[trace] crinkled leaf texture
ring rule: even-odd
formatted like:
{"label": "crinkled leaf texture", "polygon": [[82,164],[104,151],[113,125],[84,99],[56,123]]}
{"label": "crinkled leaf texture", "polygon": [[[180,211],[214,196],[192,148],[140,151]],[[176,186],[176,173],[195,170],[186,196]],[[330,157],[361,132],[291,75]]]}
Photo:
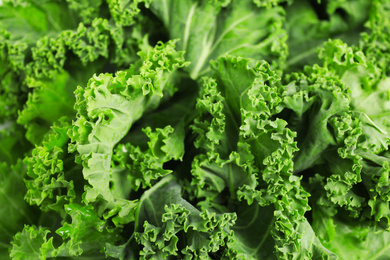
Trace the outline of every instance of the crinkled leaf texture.
{"label": "crinkled leaf texture", "polygon": [[283,28],[284,17],[283,16],[283,10],[279,7],[268,8],[256,6],[252,0],[214,1],[195,1],[185,0],[181,1],[167,0],[154,0],[151,4],[150,8],[163,22],[165,26],[171,33],[171,38],[176,39],[181,39],[178,43],[178,48],[185,51],[185,58],[192,62],[187,68],[191,78],[195,79],[209,71],[209,61],[226,54],[239,56],[256,59],[265,59],[276,66],[285,59],[287,52],[286,40],[287,36]]}
{"label": "crinkled leaf texture", "polygon": [[390,0],[322,0],[133,0],[65,0],[0,0],[0,204],[0,259],[103,259],[107,258],[122,259],[386,259],[390,258],[390,183],[389,122]]}
{"label": "crinkled leaf texture", "polygon": [[225,257],[230,254],[228,249],[224,248],[232,235],[231,226],[235,224],[236,217],[235,213],[229,213],[219,214],[205,210],[200,211],[181,197],[181,186],[170,176],[163,179],[153,187],[146,192],[141,198],[135,225],[136,231],[135,237],[137,241],[142,247],[140,254],[141,259],[160,258],[166,259],[169,256],[175,256],[185,258],[196,257],[194,258],[207,259],[213,256],[221,255]]}
{"label": "crinkled leaf texture", "polygon": [[[332,258],[337,257],[324,247],[316,236],[304,215],[310,208],[308,204],[308,194],[303,188],[298,177],[293,175],[294,155],[298,150],[294,139],[296,134],[286,127],[287,122],[279,118],[274,119],[282,110],[282,94],[278,89],[280,78],[265,61],[253,65],[248,58],[224,57],[211,64],[216,74],[204,80],[201,96],[198,100],[197,107],[201,113],[199,118],[195,119],[193,129],[198,135],[195,144],[205,152],[194,160],[192,173],[194,177],[192,183],[196,197],[205,199],[200,205],[214,205],[223,200],[223,204],[240,203],[243,213],[238,215],[238,222],[247,217],[244,205],[254,211],[270,212],[262,216],[268,225],[259,225],[262,236],[251,238],[246,237],[240,226],[232,228],[237,234],[237,239],[233,240],[233,244],[241,255],[251,256],[255,258],[271,258],[276,255],[280,258],[294,259],[313,258]],[[221,196],[225,191],[231,199]],[[245,239],[252,243],[244,243]],[[252,221],[259,222],[255,217]]]}
{"label": "crinkled leaf texture", "polygon": [[84,199],[86,203],[100,202],[99,210],[100,214],[107,210],[106,218],[119,214],[113,221],[118,224],[123,224],[133,220],[135,203],[124,198],[115,196],[110,188],[110,183],[113,179],[111,168],[111,163],[114,147],[127,133],[134,122],[140,118],[144,112],[156,108],[164,94],[170,95],[174,90],[175,71],[187,64],[182,57],[184,53],[175,51],[174,41],[165,44],[160,43],[154,48],[140,53],[141,58],[138,63],[132,66],[129,70],[117,72],[115,76],[108,74],[93,75],[85,89],[80,87],[76,91],[76,101],[77,119],[69,134],[73,143],[70,147],[70,151],[77,151],[83,166],[83,175],[90,185],[85,187]]}
{"label": "crinkled leaf texture", "polygon": [[24,162],[27,167],[27,172],[28,178],[24,179],[28,190],[25,196],[25,200],[32,205],[38,205],[42,211],[53,210],[59,212],[64,211],[64,204],[73,201],[76,195],[75,192],[73,178],[76,182],[81,181],[74,177],[81,173],[81,168],[74,164],[74,157],[68,155],[67,150],[67,146],[69,139],[67,132],[70,127],[69,120],[65,117],[53,126],[51,130],[42,143],[42,146],[37,146],[32,152],[31,156],[25,158]]}
{"label": "crinkled leaf texture", "polygon": [[3,1],[0,7],[0,75],[2,79],[0,83],[0,121],[16,121],[27,129],[26,139],[34,145],[38,145],[49,130],[51,125],[63,116],[73,117],[75,112],[73,108],[75,101],[73,92],[78,85],[85,85],[93,73],[98,73],[107,69],[127,67],[138,58],[136,53],[143,45],[147,45],[145,38],[137,33],[143,25],[138,24],[129,29],[107,18],[105,7],[102,7],[102,1],[43,1]]}
{"label": "crinkled leaf texture", "polygon": [[18,233],[14,238],[10,252],[10,256],[14,259],[39,259],[43,260],[48,258],[61,257],[69,257],[78,256],[82,254],[87,257],[98,259],[104,258],[100,252],[105,249],[105,244],[115,243],[119,237],[116,231],[111,230],[107,228],[107,223],[99,218],[92,207],[73,203],[65,205],[65,211],[67,215],[71,220],[71,223],[66,222],[55,232],[60,236],[62,241],[56,246],[58,237],[51,236],[50,231],[46,228],[26,225],[22,232]]}
{"label": "crinkled leaf texture", "polygon": [[151,186],[154,181],[173,172],[172,170],[164,169],[164,163],[174,160],[182,160],[184,152],[184,130],[182,125],[180,125],[175,129],[169,125],[162,129],[158,127],[154,132],[150,127],[143,129],[143,130],[150,140],[148,143],[148,149],[143,151],[140,147],[132,145],[131,143],[121,144],[116,147],[114,151],[113,161],[119,164],[118,168],[113,170],[129,171],[128,179],[130,179],[131,186],[128,187],[136,191],[141,187],[144,189]]}

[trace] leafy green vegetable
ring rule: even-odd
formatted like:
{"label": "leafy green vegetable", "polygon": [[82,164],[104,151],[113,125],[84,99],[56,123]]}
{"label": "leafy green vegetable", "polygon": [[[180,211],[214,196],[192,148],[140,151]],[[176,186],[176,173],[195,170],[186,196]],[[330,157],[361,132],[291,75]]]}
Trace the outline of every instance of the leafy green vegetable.
{"label": "leafy green vegetable", "polygon": [[0,204],[0,259],[7,259],[259,259],[390,259],[390,119],[390,80],[388,65],[390,61],[390,1],[299,0],[133,0],[64,1],[4,0],[0,2]]}
{"label": "leafy green vegetable", "polygon": [[284,61],[287,50],[285,43],[287,36],[285,30],[283,30],[283,9],[279,7],[274,7],[269,9],[263,8],[258,8],[251,0],[235,1],[192,1],[186,0],[177,2],[173,0],[169,1],[161,0],[163,1],[156,0],[151,3],[151,9],[162,21],[164,25],[170,33],[170,37],[174,39],[179,38],[178,48],[185,51],[185,58],[191,62],[188,68],[189,75],[194,79],[205,74],[208,70],[208,62],[226,54],[248,57],[256,59],[265,59],[276,64],[280,61]]}

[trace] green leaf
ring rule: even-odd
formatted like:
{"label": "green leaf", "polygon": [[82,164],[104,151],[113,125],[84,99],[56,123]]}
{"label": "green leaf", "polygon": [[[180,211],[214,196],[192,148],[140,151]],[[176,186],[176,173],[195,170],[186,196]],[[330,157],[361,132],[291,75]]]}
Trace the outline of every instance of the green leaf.
{"label": "green leaf", "polygon": [[191,78],[195,79],[210,71],[209,61],[214,60],[226,54],[256,59],[265,59],[276,66],[286,58],[287,50],[285,43],[287,37],[283,28],[283,11],[280,7],[268,8],[258,8],[251,0],[237,1],[196,1],[186,0],[178,2],[172,1],[154,0],[151,4],[151,9],[160,19],[170,33],[171,39],[181,39],[178,43],[178,48],[185,51],[185,58],[191,62],[187,69]]}
{"label": "green leaf", "polygon": [[137,213],[136,226],[136,239],[143,247],[140,253],[141,259],[147,259],[153,257],[166,259],[168,256],[208,258],[220,251],[224,255],[229,253],[228,249],[224,248],[232,235],[231,226],[235,224],[236,217],[235,213],[226,213],[220,214],[204,209],[200,211],[180,196],[181,188],[175,179],[170,176],[163,179],[145,193],[141,198]]}
{"label": "green leaf", "polygon": [[100,259],[104,256],[100,252],[104,251],[105,244],[114,244],[119,239],[117,232],[109,229],[107,223],[98,217],[92,206],[87,206],[80,204],[73,203],[65,205],[65,212],[71,218],[71,223],[64,222],[60,228],[55,231],[62,239],[58,240],[58,236],[49,236],[50,230],[46,228],[26,225],[23,230],[15,235],[14,239],[11,243],[12,247],[10,251],[10,256],[14,259],[43,259],[61,257],[71,258],[73,256],[79,256],[82,254],[93,259]]}
{"label": "green leaf", "polygon": [[80,181],[75,177],[80,173],[81,169],[74,165],[74,157],[68,155],[66,151],[69,138],[66,132],[71,128],[66,118],[62,118],[59,122],[54,125],[49,133],[43,141],[41,146],[37,146],[32,152],[31,156],[25,158],[24,163],[27,167],[27,176],[25,180],[27,191],[25,198],[28,203],[39,206],[42,211],[46,211],[53,210],[59,212],[63,212],[64,204],[72,201],[76,197],[73,180]]}
{"label": "green leaf", "polygon": [[52,80],[37,82],[36,83],[34,92],[30,93],[24,110],[19,113],[18,124],[24,125],[27,130],[26,136],[29,141],[34,144],[37,144],[41,142],[43,137],[49,129],[48,128],[62,116],[73,117],[74,113],[73,106],[75,99],[71,94],[74,89],[75,83],[65,71],[54,76]]}
{"label": "green leaf", "polygon": [[107,3],[110,9],[110,12],[114,19],[116,23],[120,24],[124,26],[128,26],[133,24],[136,22],[136,18],[137,16],[140,12],[141,11],[139,6],[141,3],[147,6],[150,4],[151,0],[138,0],[134,1],[126,0],[108,0]]}
{"label": "green leaf", "polygon": [[233,228],[234,232],[234,239],[231,240],[229,246],[239,252],[238,257],[241,257],[249,259],[277,259],[273,252],[275,244],[271,234],[275,219],[274,216],[274,210],[273,206],[263,207],[259,206],[259,204],[254,204],[250,206],[244,204],[247,203],[240,203],[237,209],[237,219],[236,224]]}
{"label": "green leaf", "polygon": [[13,259],[26,259],[30,260],[37,259],[43,260],[46,259],[49,252],[54,249],[53,244],[53,238],[47,239],[47,235],[51,232],[44,228],[38,228],[34,226],[25,226],[22,232],[16,234],[12,243],[12,248],[10,252],[10,257]]}
{"label": "green leaf", "polygon": [[[182,57],[182,53],[175,51],[173,41],[166,44],[160,43],[153,49],[140,53],[141,60],[127,71],[118,71],[115,77],[110,74],[95,75],[89,82],[85,89],[80,88],[76,89],[76,101],[77,119],[74,123],[73,129],[69,132],[72,142],[70,150],[78,152],[82,161],[84,178],[89,182],[90,186],[86,188],[84,198],[87,203],[95,202],[99,196],[104,201],[98,211],[113,210],[106,215],[111,216],[122,210],[127,212],[133,208],[134,204],[126,199],[114,197],[109,184],[112,178],[111,163],[114,147],[127,133],[134,122],[140,118],[145,111],[154,109],[159,103],[164,92],[174,87],[169,80],[177,69],[186,65]],[[118,221],[127,223],[132,220],[133,215],[122,213]]]}
{"label": "green leaf", "polygon": [[119,166],[113,171],[120,171],[115,173],[115,175],[126,174],[121,172],[128,170],[127,178],[131,184],[126,190],[133,190],[137,191],[141,186],[144,189],[152,186],[152,183],[156,180],[169,174],[173,171],[164,169],[164,163],[174,160],[181,160],[184,153],[184,130],[182,125],[180,125],[175,129],[168,125],[164,129],[158,128],[154,131],[148,126],[144,131],[150,141],[148,143],[148,150],[142,150],[138,147],[133,146],[131,143],[121,144],[116,147],[114,151],[113,160],[114,164],[118,162]]}
{"label": "green leaf", "polygon": [[26,168],[19,159],[16,164],[10,167],[7,163],[0,163],[0,202],[2,206],[0,210],[0,251],[6,250],[10,247],[9,244],[15,233],[22,230],[25,223],[33,224],[38,216],[36,216],[37,212],[24,201],[24,196],[26,189],[24,186],[23,178],[26,173]]}
{"label": "green leaf", "polygon": [[314,212],[319,212],[316,215],[318,221],[331,222],[332,227],[335,231],[330,237],[326,234],[330,230],[321,225],[315,226],[315,231],[322,239],[323,243],[341,259],[349,258],[352,259],[367,259],[371,260],[378,259],[386,259],[390,253],[389,248],[390,250],[389,231],[376,230],[366,222],[362,222],[356,221],[352,222],[332,218],[332,215],[328,215],[326,211],[316,208]]}
{"label": "green leaf", "polygon": [[321,47],[322,43],[331,38],[341,39],[349,44],[357,44],[359,40],[359,34],[369,15],[371,3],[363,0],[351,1],[330,0],[326,1],[295,1],[286,8],[286,30],[289,36],[287,43],[289,50],[289,54],[285,69],[292,70],[300,70],[306,65],[312,65],[320,62],[317,56],[317,50]]}
{"label": "green leaf", "polygon": [[30,143],[24,139],[25,131],[22,127],[11,121],[8,121],[0,125],[0,162],[5,162],[11,165],[15,164],[18,159],[22,159],[28,151],[32,148]]}

